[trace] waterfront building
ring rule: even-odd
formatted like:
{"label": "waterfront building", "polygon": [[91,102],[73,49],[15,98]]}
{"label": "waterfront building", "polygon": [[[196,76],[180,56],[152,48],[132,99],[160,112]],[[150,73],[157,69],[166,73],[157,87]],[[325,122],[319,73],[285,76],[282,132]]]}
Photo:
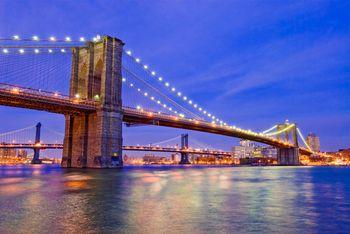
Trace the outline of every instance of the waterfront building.
{"label": "waterfront building", "polygon": [[273,158],[277,158],[277,149],[275,147],[271,146],[266,146],[268,147],[264,147],[262,151],[263,158],[264,157]]}
{"label": "waterfront building", "polygon": [[28,154],[27,150],[23,149],[19,149],[17,153],[17,157],[23,158],[27,158]]}
{"label": "waterfront building", "polygon": [[234,146],[232,150],[233,150],[233,153],[234,157],[239,158],[255,157],[254,156],[255,144],[252,142],[248,140],[240,140],[239,146]]}
{"label": "waterfront building", "polygon": [[316,152],[320,152],[320,140],[318,136],[314,133],[309,133],[306,139],[307,142],[311,149]]}
{"label": "waterfront building", "polygon": [[16,155],[16,149],[7,148],[4,148],[0,149],[0,157],[16,157],[17,153]]}

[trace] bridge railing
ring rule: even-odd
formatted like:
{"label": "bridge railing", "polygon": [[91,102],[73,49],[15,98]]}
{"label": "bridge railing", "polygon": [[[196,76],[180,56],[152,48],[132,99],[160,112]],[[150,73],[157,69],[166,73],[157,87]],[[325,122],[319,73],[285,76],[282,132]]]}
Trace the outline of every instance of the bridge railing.
{"label": "bridge railing", "polygon": [[95,107],[98,103],[97,101],[91,100],[81,98],[71,97],[70,96],[61,94],[57,92],[52,92],[23,87],[15,85],[6,84],[4,83],[0,83],[0,91],[15,95],[28,97],[39,98],[45,97],[46,100],[58,101],[60,102],[71,103],[88,106]]}

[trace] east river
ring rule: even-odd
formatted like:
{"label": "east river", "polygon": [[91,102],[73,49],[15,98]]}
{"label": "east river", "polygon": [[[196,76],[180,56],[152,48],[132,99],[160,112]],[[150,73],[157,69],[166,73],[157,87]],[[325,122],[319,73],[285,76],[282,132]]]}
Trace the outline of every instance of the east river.
{"label": "east river", "polygon": [[350,168],[320,167],[165,167],[160,166],[144,167],[126,167],[122,169],[90,170],[62,169],[58,167],[39,165],[31,166],[0,166],[0,233],[208,233],[350,233]]}

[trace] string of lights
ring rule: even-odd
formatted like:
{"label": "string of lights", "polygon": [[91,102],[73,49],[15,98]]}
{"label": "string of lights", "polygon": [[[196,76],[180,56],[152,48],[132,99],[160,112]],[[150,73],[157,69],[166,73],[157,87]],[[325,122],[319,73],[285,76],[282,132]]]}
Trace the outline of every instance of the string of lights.
{"label": "string of lights", "polygon": [[164,83],[164,86],[170,90],[172,92],[181,100],[189,105],[200,113],[213,121],[221,124],[222,125],[227,125],[227,123],[217,117],[199,105],[182,92],[178,90],[175,86],[172,85],[161,76],[156,77],[158,76],[157,75],[156,71],[150,69],[149,65],[142,63],[140,58],[139,57],[135,57],[133,56],[131,51],[129,50],[125,50],[125,53],[129,56],[145,70],[150,76],[154,77],[160,82]]}
{"label": "string of lights", "polygon": [[[190,116],[186,116],[188,113],[201,119],[196,113],[199,113],[211,121],[204,122],[216,124],[223,128],[227,128],[252,135],[264,137],[268,139],[272,139],[279,141],[271,137],[287,130],[294,126],[293,124],[281,130],[272,133],[270,132],[276,128],[276,125],[271,128],[260,133],[254,132],[250,130],[246,130],[233,126],[228,126],[227,123],[210,112],[205,108],[186,95],[165,78],[158,75],[156,71],[152,70],[149,65],[143,63],[139,57],[135,57],[130,50],[124,50],[125,54],[133,60],[137,66],[138,66],[150,76],[154,78],[158,83],[173,95],[183,102],[182,104],[172,99],[170,95],[164,94],[160,91],[158,93],[156,87],[149,87],[154,91],[155,89],[157,93],[151,93],[147,90],[142,88],[131,82],[124,77],[122,81],[129,87],[133,88],[145,98],[160,106],[165,110],[177,116],[191,120]],[[53,36],[43,38],[35,35],[30,37],[22,37],[18,35],[15,35],[9,38],[0,38],[0,43],[12,42],[12,44],[0,45],[0,53],[7,54],[17,53],[20,54],[62,53],[68,53],[75,44],[73,43],[83,43],[89,40],[85,37],[74,38],[67,36],[60,38]],[[97,35],[90,40],[96,42],[101,40],[101,36]],[[299,129],[296,129],[306,146],[310,149],[302,135]],[[136,105],[136,109],[143,110],[142,105]],[[156,94],[162,98],[162,99],[156,97]],[[161,100],[166,99],[167,103]],[[21,46],[18,42],[23,42]]]}

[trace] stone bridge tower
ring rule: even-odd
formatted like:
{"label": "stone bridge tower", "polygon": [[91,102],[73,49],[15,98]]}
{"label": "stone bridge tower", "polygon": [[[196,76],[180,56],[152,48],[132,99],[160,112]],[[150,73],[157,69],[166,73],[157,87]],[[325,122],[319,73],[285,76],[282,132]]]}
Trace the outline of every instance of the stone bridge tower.
{"label": "stone bridge tower", "polygon": [[277,161],[279,165],[299,165],[299,149],[297,133],[297,125],[295,124],[294,123],[292,127],[291,125],[291,124],[287,122],[286,123],[277,125],[277,131],[279,131],[288,127],[291,126],[291,128],[288,130],[282,133],[277,135],[277,139],[281,139],[290,142],[292,142],[294,146],[289,148],[278,148],[277,151]]}
{"label": "stone bridge tower", "polygon": [[76,47],[72,49],[72,65],[70,87],[70,97],[76,99],[83,99],[94,100],[98,103],[96,112],[90,113],[83,113],[76,115],[65,115],[66,119],[62,167],[89,168],[112,168],[122,166],[122,101],[121,97],[122,87],[122,77],[121,70],[122,60],[123,42],[116,38],[106,36],[97,42],[87,42],[85,46],[81,47]]}

